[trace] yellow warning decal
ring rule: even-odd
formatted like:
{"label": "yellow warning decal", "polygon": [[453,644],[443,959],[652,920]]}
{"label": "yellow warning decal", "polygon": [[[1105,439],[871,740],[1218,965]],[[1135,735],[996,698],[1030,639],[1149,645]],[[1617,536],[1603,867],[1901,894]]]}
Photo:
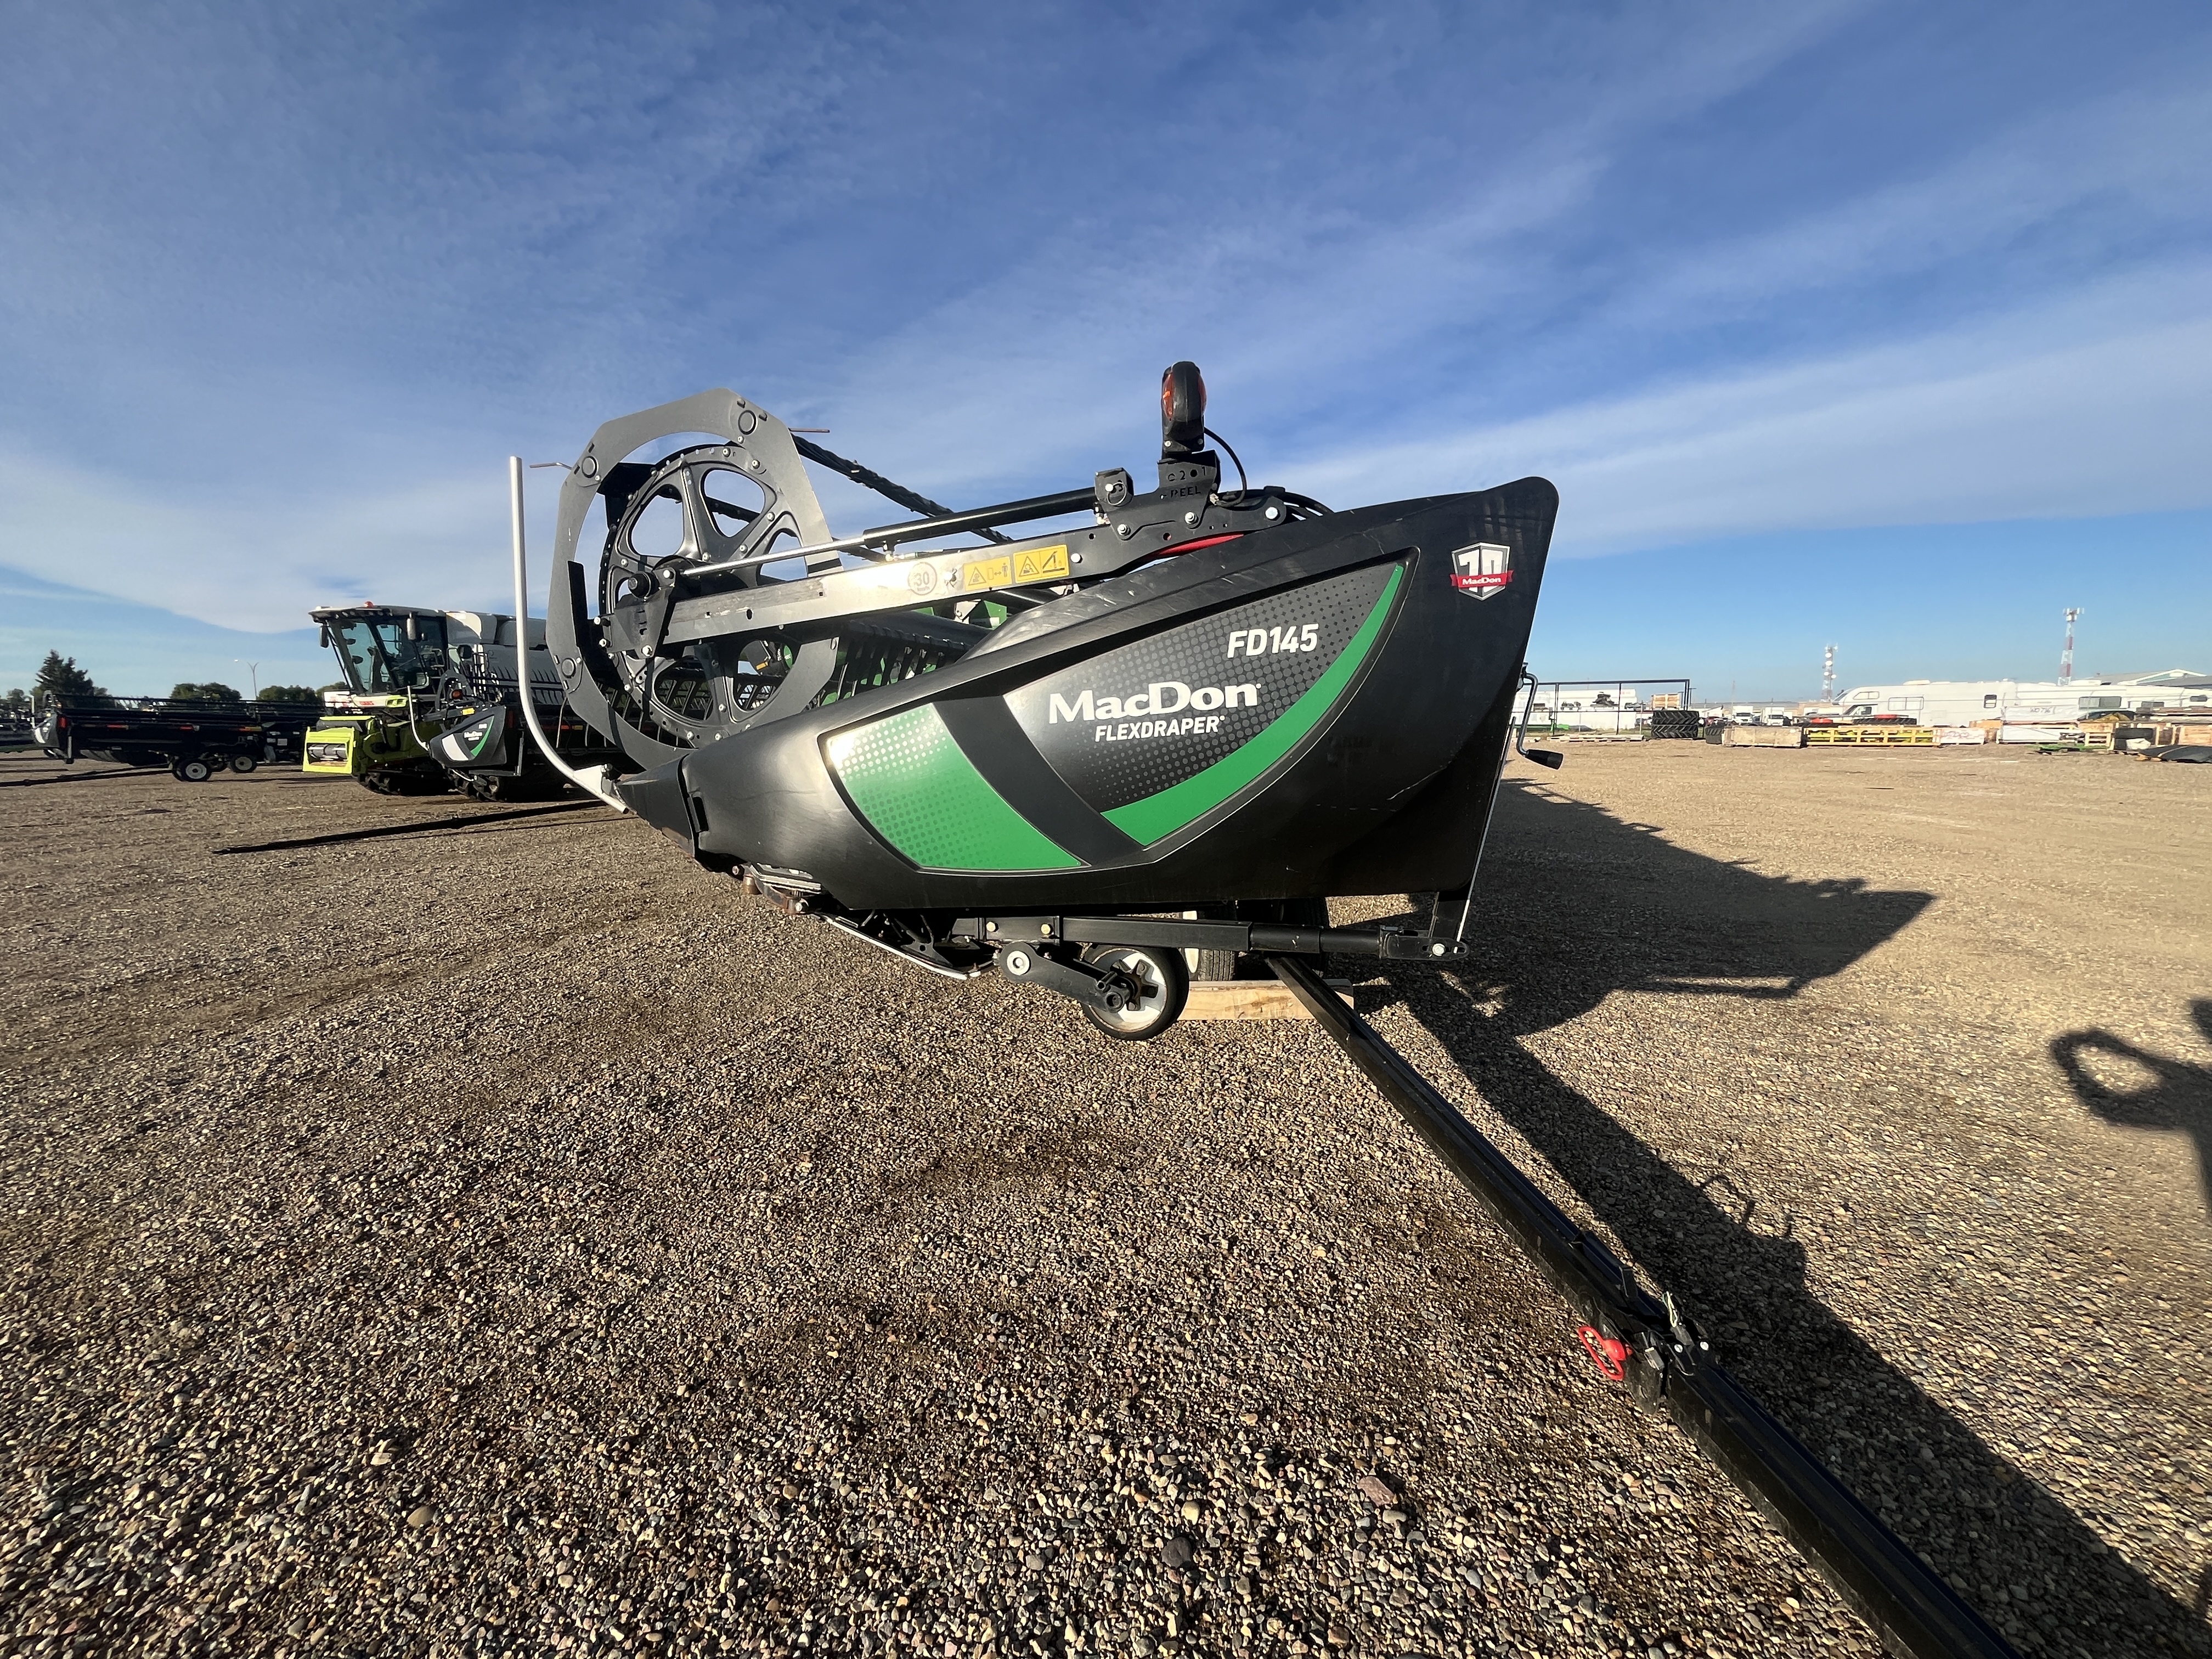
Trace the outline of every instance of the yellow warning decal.
{"label": "yellow warning decal", "polygon": [[1071,574],[1068,544],[1060,544],[969,562],[961,568],[961,588],[968,593],[1005,586],[1069,579]]}
{"label": "yellow warning decal", "polygon": [[973,592],[1010,584],[1012,580],[1012,559],[1010,556],[1002,556],[996,558],[969,562],[962,568],[962,586],[963,592]]}
{"label": "yellow warning decal", "polygon": [[1071,575],[1067,547],[1065,544],[1016,552],[1014,556],[1014,580],[1017,584],[1053,580],[1065,580]]}

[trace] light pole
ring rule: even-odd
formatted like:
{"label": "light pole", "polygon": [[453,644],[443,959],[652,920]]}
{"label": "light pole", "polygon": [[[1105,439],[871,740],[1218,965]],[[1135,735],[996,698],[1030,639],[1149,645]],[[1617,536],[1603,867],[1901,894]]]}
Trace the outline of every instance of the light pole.
{"label": "light pole", "polygon": [[252,662],[234,659],[233,664],[249,667],[250,684],[252,688],[250,696],[258,699],[258,662]]}

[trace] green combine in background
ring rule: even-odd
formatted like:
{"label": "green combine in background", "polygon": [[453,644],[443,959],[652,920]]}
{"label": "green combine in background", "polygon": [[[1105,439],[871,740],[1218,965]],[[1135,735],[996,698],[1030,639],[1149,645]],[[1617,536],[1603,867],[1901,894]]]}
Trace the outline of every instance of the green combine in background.
{"label": "green combine in background", "polygon": [[[310,775],[352,777],[371,790],[387,794],[423,794],[459,790],[485,799],[550,798],[568,787],[521,728],[515,618],[498,614],[365,604],[311,611],[339,663],[344,689],[325,692],[326,711],[305,736],[301,769]],[[526,624],[532,695],[564,759],[580,766],[620,757],[568,707],[544,643],[542,622]]]}

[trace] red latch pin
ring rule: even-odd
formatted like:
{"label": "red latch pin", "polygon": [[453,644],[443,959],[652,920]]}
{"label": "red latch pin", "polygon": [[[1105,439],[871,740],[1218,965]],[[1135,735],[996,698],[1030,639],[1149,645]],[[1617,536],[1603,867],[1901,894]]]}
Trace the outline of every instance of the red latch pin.
{"label": "red latch pin", "polygon": [[1625,1366],[1632,1351],[1624,1341],[1603,1334],[1595,1327],[1585,1324],[1578,1328],[1577,1335],[1592,1361],[1608,1379],[1617,1382],[1625,1381]]}

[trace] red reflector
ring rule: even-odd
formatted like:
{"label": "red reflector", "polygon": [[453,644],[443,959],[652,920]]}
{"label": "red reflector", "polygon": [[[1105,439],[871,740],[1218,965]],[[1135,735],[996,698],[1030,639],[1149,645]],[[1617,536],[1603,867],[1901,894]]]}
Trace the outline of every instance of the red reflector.
{"label": "red reflector", "polygon": [[1212,546],[1238,538],[1243,532],[1230,532],[1173,545],[1161,550],[1163,554],[1179,554]]}

